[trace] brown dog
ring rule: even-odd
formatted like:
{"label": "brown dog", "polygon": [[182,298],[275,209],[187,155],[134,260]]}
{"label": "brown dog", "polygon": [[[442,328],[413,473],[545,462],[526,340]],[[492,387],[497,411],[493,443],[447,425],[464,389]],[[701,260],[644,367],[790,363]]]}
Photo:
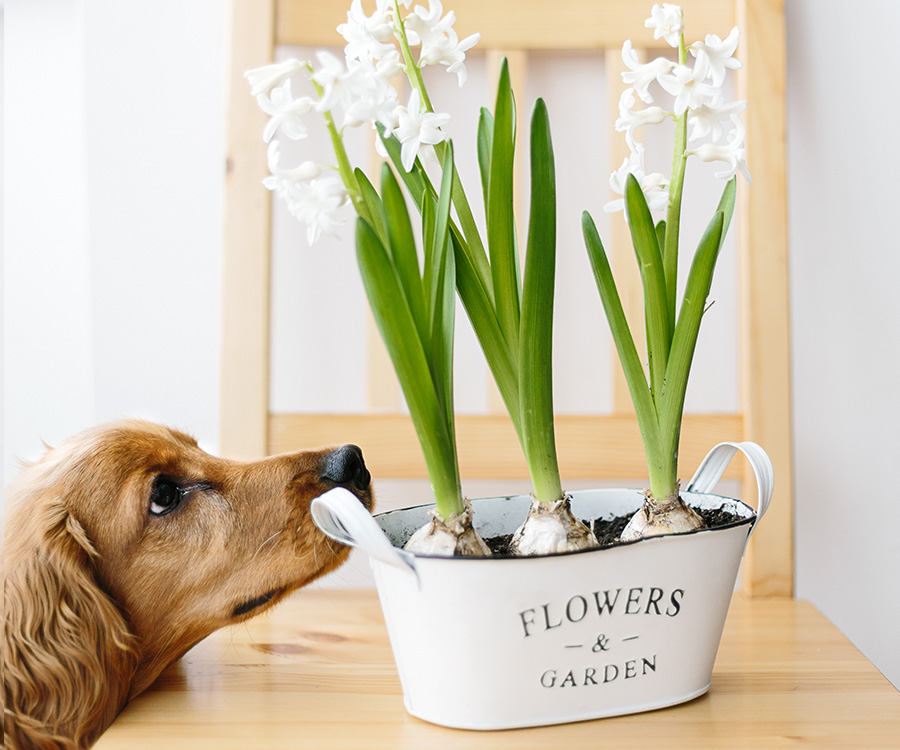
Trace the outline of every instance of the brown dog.
{"label": "brown dog", "polygon": [[130,699],[145,690],[167,666],[214,630],[260,613],[292,591],[342,564],[348,549],[327,539],[314,525],[309,515],[310,500],[336,485],[346,486],[371,510],[370,477],[358,447],[288,454],[246,463],[211,457],[182,433],[144,422],[124,422],[87,431],[65,441],[23,472],[7,490],[8,514],[4,559],[4,638],[3,642],[4,746],[8,748],[88,748]]}

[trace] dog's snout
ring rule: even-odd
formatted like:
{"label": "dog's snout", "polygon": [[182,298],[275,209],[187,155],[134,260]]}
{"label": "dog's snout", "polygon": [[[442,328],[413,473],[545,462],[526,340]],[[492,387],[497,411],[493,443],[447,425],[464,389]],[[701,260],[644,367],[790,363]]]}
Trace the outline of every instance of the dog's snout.
{"label": "dog's snout", "polygon": [[350,485],[359,490],[367,490],[371,480],[371,476],[365,465],[361,449],[355,445],[349,444],[336,449],[326,456],[321,476],[322,480],[327,480],[339,485]]}

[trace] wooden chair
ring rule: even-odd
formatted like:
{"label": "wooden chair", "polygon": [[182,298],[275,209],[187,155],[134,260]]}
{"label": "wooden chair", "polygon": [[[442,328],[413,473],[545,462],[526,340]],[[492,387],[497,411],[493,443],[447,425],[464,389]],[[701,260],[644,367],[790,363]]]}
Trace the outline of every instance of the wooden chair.
{"label": "wooden chair", "polygon": [[[753,536],[744,566],[743,589],[753,596],[791,596],[793,587],[792,512],[785,161],[785,64],[783,0],[682,0],[692,28],[726,33],[734,25],[741,27],[739,97],[748,99],[746,149],[754,180],[753,189],[741,190],[738,211],[740,271],[739,358],[740,409],[737,413],[685,415],[680,456],[688,475],[712,445],[724,439],[754,440],[767,448],[776,470],[776,498],[764,522]],[[260,184],[268,169],[261,134],[265,119],[248,93],[243,72],[273,59],[276,45],[342,46],[334,27],[344,20],[349,0],[233,0],[224,269],[224,317],[221,446],[224,455],[246,458],[351,439],[361,444],[377,477],[425,477],[423,461],[409,418],[400,412],[341,415],[269,413],[270,194]],[[489,70],[495,57],[508,56],[518,90],[527,75],[530,53],[542,50],[602,50],[608,78],[610,164],[619,164],[624,156],[624,139],[612,129],[621,87],[621,42],[649,39],[642,20],[649,14],[650,0],[568,0],[551,8],[538,0],[455,0],[445,8],[456,10],[460,38],[477,30],[483,35],[478,49],[487,50]],[[644,457],[625,382],[616,365],[612,415],[559,415],[557,427],[561,471],[565,479],[595,479],[645,476]],[[528,477],[508,416],[500,410],[486,415],[461,415],[457,425],[462,476],[499,478]],[[614,268],[630,319],[641,321],[640,283],[623,225],[611,236]],[[373,379],[391,378],[388,363],[373,364]],[[756,496],[750,471],[741,497]],[[746,471],[736,463],[728,475],[743,479]]]}

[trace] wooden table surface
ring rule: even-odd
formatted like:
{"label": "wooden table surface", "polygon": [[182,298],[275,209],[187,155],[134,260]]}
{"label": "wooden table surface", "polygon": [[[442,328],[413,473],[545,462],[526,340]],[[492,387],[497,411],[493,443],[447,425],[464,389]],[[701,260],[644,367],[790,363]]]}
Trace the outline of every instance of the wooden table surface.
{"label": "wooden table surface", "polygon": [[373,590],[306,590],[298,593],[266,615],[214,634],[166,671],[149,691],[128,706],[95,746],[99,750],[138,750],[292,748],[364,750],[453,748],[479,750],[514,748],[617,750],[627,748],[851,748],[858,750],[900,747],[900,694],[854,646],[810,604],[791,600],[748,599],[736,594],[732,602],[709,693],[688,703],[654,712],[556,726],[486,733],[442,728],[408,716],[403,707],[401,690],[377,597]]}

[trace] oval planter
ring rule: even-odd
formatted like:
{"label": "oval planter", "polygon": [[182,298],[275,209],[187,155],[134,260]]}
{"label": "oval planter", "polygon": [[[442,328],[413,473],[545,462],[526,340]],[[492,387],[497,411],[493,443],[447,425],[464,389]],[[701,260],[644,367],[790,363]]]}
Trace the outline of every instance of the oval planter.
{"label": "oval planter", "polygon": [[[687,503],[702,508],[726,510],[738,517],[732,524],[682,535],[661,537],[582,552],[523,558],[444,558],[413,555],[398,548],[417,528],[429,520],[430,505],[369,516],[349,491],[334,489],[312,502],[313,518],[326,535],[369,552],[408,711],[416,717],[445,726],[470,729],[497,729],[552,724],[651,710],[687,701],[706,692],[746,540],[772,498],[772,465],[763,450],[753,443],[723,443],[712,450],[682,494]],[[512,533],[525,517],[532,499],[527,495],[473,500],[475,525],[484,537]],[[605,489],[571,492],[573,514],[584,519],[610,519],[637,511],[643,499],[638,490]],[[747,454],[759,484],[758,512],[736,499],[709,494],[737,449]]]}

